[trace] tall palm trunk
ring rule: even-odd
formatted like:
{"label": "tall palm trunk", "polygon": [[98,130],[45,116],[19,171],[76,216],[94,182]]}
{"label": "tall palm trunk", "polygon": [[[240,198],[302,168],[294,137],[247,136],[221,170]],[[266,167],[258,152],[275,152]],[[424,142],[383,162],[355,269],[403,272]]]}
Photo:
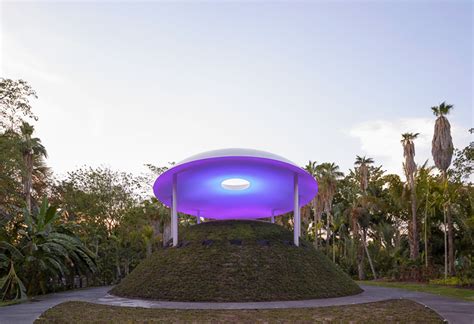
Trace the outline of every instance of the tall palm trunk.
{"label": "tall palm trunk", "polygon": [[326,212],[327,217],[326,232],[326,252],[329,257],[330,251],[330,243],[331,231],[330,227],[331,219],[331,215],[329,211]]}
{"label": "tall palm trunk", "polygon": [[374,266],[372,260],[371,256],[370,255],[367,247],[366,238],[366,230],[364,227],[363,234],[363,244],[365,251],[366,254],[369,262],[374,279],[378,279],[377,278]]}
{"label": "tall palm trunk", "polygon": [[314,245],[317,250],[318,248],[318,234],[319,236],[317,222],[313,223],[315,224],[314,231],[315,236]]}
{"label": "tall palm trunk", "polygon": [[320,230],[319,225],[321,217],[321,210],[318,204],[317,198],[319,197],[317,196],[313,199],[312,203],[314,212],[314,228],[315,236],[314,245],[317,250],[319,247],[319,242]]}
{"label": "tall palm trunk", "polygon": [[[449,199],[448,198],[444,205],[443,211],[444,217],[444,233],[445,255],[445,278],[447,278],[448,272],[451,276],[455,276],[454,259],[454,231]],[[448,185],[447,172],[443,170],[442,175],[444,184],[444,188],[445,198],[447,198],[447,187]]]}
{"label": "tall palm trunk", "polygon": [[447,208],[447,213],[448,235],[448,248],[449,270],[449,274],[452,276],[456,275],[455,274],[455,268],[454,263],[455,259],[454,252],[454,231],[452,217],[450,205],[448,203]]}
{"label": "tall palm trunk", "polygon": [[403,147],[403,153],[405,160],[404,164],[403,164],[410,193],[411,207],[411,219],[409,222],[409,234],[410,256],[411,261],[419,258],[419,240],[418,229],[416,193],[415,174],[418,169],[414,160],[415,154],[415,149],[414,140],[420,134],[416,133],[403,133],[401,142]]}
{"label": "tall palm trunk", "polygon": [[[454,148],[451,133],[451,127],[449,121],[445,116],[453,109],[453,105],[443,102],[438,106],[432,107],[431,110],[437,118],[435,122],[434,133],[432,143],[432,154],[436,167],[441,171],[444,184],[444,207],[445,239],[445,277],[447,277],[448,267],[450,274],[454,275],[454,231],[452,217],[449,206],[449,199],[447,199],[447,188],[448,184],[447,171],[451,163]],[[446,239],[446,231],[447,233],[448,239]],[[449,254],[449,263],[448,260],[448,252]]]}
{"label": "tall palm trunk", "polygon": [[424,221],[424,242],[425,262],[425,267],[428,268],[428,240],[427,236],[428,218],[428,204],[429,188],[429,184],[428,186],[428,190],[426,196],[425,210]]}
{"label": "tall palm trunk", "polygon": [[33,155],[31,151],[26,152],[23,157],[25,168],[24,181],[23,186],[24,194],[26,205],[26,207],[29,213],[31,213],[31,194],[32,184],[33,162]]}
{"label": "tall palm trunk", "polygon": [[122,274],[120,265],[120,261],[117,255],[116,262],[116,282],[119,282],[122,277]]}
{"label": "tall palm trunk", "polygon": [[23,182],[23,191],[25,199],[26,207],[29,213],[31,213],[31,205],[32,177],[33,171],[34,157],[47,157],[46,151],[44,147],[41,143],[40,139],[31,137],[34,131],[34,127],[23,121],[21,128],[21,135],[20,148],[22,153],[24,165]]}
{"label": "tall palm trunk", "polygon": [[124,275],[127,276],[129,275],[130,271],[130,258],[127,257],[125,260],[124,265]]}
{"label": "tall palm trunk", "polygon": [[446,224],[447,224],[446,210],[446,206],[444,203],[443,207],[444,225],[444,275],[445,279],[447,279],[448,271],[448,252],[447,233],[447,228]]}
{"label": "tall palm trunk", "polygon": [[357,259],[358,279],[360,280],[364,280],[366,279],[365,275],[364,264],[364,257],[365,253],[364,252],[364,248],[359,239],[358,243],[357,254]]}
{"label": "tall palm trunk", "polygon": [[415,186],[416,185],[412,184],[411,193],[411,212],[412,216],[411,221],[411,229],[410,252],[410,257],[412,260],[416,260],[419,256],[419,244],[417,220],[416,209],[417,211],[416,196],[416,191]]}
{"label": "tall palm trunk", "polygon": [[360,232],[360,226],[356,215],[354,210],[352,213],[352,216],[351,223],[354,242],[356,246],[356,260],[357,264],[358,276],[359,280],[365,280],[364,261],[364,248]]}

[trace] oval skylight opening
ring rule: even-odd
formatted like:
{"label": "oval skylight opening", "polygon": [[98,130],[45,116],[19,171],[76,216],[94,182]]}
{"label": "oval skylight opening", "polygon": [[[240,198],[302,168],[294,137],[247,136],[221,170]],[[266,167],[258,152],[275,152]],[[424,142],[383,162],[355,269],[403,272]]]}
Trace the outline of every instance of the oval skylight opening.
{"label": "oval skylight opening", "polygon": [[244,190],[250,187],[250,182],[244,179],[238,178],[230,178],[232,179],[227,179],[221,182],[221,185],[224,189],[229,190]]}

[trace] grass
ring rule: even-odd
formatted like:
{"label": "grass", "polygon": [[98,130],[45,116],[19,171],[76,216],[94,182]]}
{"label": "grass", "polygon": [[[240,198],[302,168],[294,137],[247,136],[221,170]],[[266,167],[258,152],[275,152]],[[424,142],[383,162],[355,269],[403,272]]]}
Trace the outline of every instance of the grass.
{"label": "grass", "polygon": [[401,282],[377,281],[358,281],[358,283],[367,285],[387,287],[398,288],[414,291],[430,293],[442,296],[450,297],[462,300],[474,302],[474,289],[460,288],[449,286],[444,285],[426,284],[421,283]]}
{"label": "grass", "polygon": [[2,301],[0,301],[0,307],[12,305],[21,303],[25,301],[26,299],[25,300],[17,299],[16,300]]}
{"label": "grass", "polygon": [[358,285],[323,254],[315,250],[311,244],[302,240],[300,247],[292,246],[293,233],[278,225],[265,222],[251,221],[219,221],[200,224],[184,229],[180,234],[182,247],[161,249],[145,260],[111,292],[119,296],[178,301],[252,301],[295,300],[344,296],[362,292]]}
{"label": "grass", "polygon": [[432,310],[412,301],[411,300],[390,300],[363,304],[314,308],[251,310],[178,310],[125,307],[94,304],[83,302],[65,302],[46,311],[33,323],[37,324],[54,323],[147,323],[153,322],[206,323],[226,322],[231,323],[265,323],[272,322],[287,323],[302,322],[311,323],[315,322],[360,323],[443,323],[440,316]]}

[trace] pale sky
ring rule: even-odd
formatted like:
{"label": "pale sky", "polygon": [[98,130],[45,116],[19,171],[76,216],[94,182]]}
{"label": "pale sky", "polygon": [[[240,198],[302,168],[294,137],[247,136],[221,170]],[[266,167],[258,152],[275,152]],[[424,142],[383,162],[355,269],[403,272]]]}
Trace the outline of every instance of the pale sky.
{"label": "pale sky", "polygon": [[416,160],[420,164],[429,158],[434,119],[429,108],[445,100],[456,106],[450,117],[455,147],[465,147],[471,139],[467,130],[473,126],[473,5],[471,1],[422,1],[254,2],[120,2],[6,2],[1,2],[0,76],[29,81],[40,97],[32,103],[39,118],[35,128],[49,152],[48,164],[59,174],[83,165],[104,166],[136,173],[144,171],[143,163],[162,165],[208,150],[232,147],[261,149],[283,156],[303,166],[309,160],[336,162],[345,173],[352,166],[356,155],[368,155],[390,172],[401,173],[402,153],[400,134],[404,132],[421,132],[421,137],[415,143],[417,151]]}

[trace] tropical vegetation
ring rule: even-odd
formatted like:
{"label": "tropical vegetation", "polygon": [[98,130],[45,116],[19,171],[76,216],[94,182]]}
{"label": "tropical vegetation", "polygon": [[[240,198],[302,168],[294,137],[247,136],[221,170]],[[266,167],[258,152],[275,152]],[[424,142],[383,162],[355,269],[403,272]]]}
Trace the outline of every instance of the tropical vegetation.
{"label": "tropical vegetation", "polygon": [[[36,133],[33,125],[38,122],[32,104],[38,95],[26,81],[1,78],[0,83],[0,299],[7,300],[89,285],[103,285],[121,282],[142,260],[167,244],[170,237],[170,210],[148,194],[152,181],[169,167],[147,164],[149,173],[137,175],[101,167],[95,168],[84,166],[58,177],[47,165],[47,150]],[[472,173],[474,165],[474,144],[454,149],[448,115],[454,111],[453,105],[442,103],[431,109],[435,116],[432,146],[433,166],[424,161],[416,160],[415,149],[418,134],[412,129],[401,135],[400,162],[404,167],[404,178],[387,172],[372,157],[356,156],[353,167],[344,174],[335,162],[309,162],[304,168],[319,181],[320,191],[313,201],[302,209],[302,236],[352,277],[362,280],[380,278],[409,281],[450,280],[454,277],[459,285],[472,285],[474,274],[474,194]],[[293,226],[292,213],[277,218],[277,223],[289,229]],[[195,217],[180,214],[180,227],[184,228],[195,223]]]}

